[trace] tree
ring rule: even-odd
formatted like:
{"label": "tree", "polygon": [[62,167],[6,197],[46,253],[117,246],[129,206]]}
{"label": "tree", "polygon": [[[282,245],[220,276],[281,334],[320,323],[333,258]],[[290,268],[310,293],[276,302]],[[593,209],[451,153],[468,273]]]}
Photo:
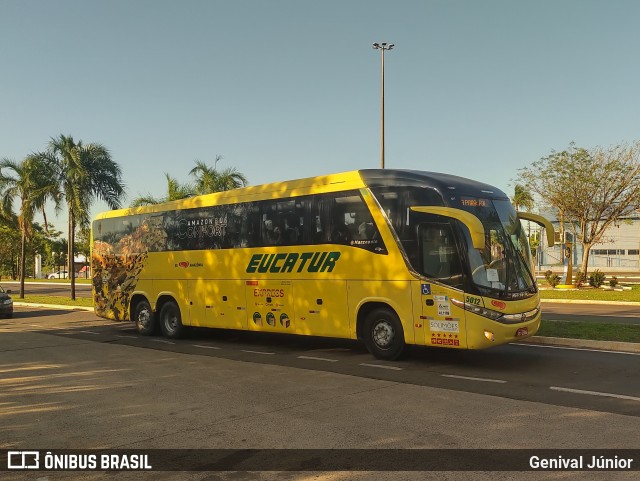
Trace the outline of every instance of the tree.
{"label": "tree", "polygon": [[230,167],[220,171],[217,170],[217,164],[223,157],[217,154],[213,167],[210,167],[200,160],[195,160],[196,166],[188,173],[196,178],[195,188],[198,195],[230,190],[246,186],[248,182],[246,177],[234,167]]}
{"label": "tree", "polygon": [[0,209],[4,213],[4,217],[11,217],[13,213],[13,206],[14,200],[18,200],[20,205],[16,219],[21,236],[20,263],[19,275],[20,279],[20,291],[19,298],[24,299],[25,266],[27,249],[27,242],[32,230],[33,218],[36,212],[42,210],[48,198],[54,198],[57,187],[51,168],[39,155],[30,155],[21,162],[17,162],[9,159],[1,159],[0,164]]}
{"label": "tree", "polygon": [[17,224],[17,218],[14,223],[5,222],[0,225],[0,275],[9,275],[14,281],[18,275],[16,268],[16,265],[20,258],[20,243],[21,238]]}
{"label": "tree", "polygon": [[516,211],[523,209],[526,211],[532,210],[534,206],[534,201],[533,197],[529,191],[524,186],[520,184],[516,184],[514,190],[514,195],[511,199],[512,204],[513,204]]}
{"label": "tree", "polygon": [[94,200],[101,199],[112,209],[119,208],[124,189],[120,167],[111,157],[110,153],[106,147],[98,143],[85,144],[81,141],[75,142],[71,136],[61,135],[50,140],[47,151],[41,155],[52,165],[56,173],[55,177],[58,183],[58,191],[55,199],[57,209],[60,209],[60,202],[63,198],[67,206],[68,218],[68,245],[69,275],[71,283],[71,299],[75,300],[75,281],[73,263],[75,247],[74,243],[76,226],[87,227],[90,222],[90,206]]}
{"label": "tree", "polygon": [[564,218],[575,226],[578,239],[583,247],[583,254],[581,272],[586,275],[588,266],[588,256],[592,246],[602,241],[607,228],[640,208],[640,141],[632,144],[623,144],[608,148],[597,147],[590,150],[578,148],[572,142],[568,150],[556,152],[535,162],[529,167],[519,170],[520,179],[526,187],[536,193],[550,205],[558,209]]}
{"label": "tree", "polygon": [[149,194],[134,199],[131,204],[131,207],[138,207],[146,205],[153,205],[170,201],[178,200],[190,197],[196,194],[194,187],[189,184],[181,184],[167,173],[164,173],[167,181],[167,196],[160,198],[156,198]]}

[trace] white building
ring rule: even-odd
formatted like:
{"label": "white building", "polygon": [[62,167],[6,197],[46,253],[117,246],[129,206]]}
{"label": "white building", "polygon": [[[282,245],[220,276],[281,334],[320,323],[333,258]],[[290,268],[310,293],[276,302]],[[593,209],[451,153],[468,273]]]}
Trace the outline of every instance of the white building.
{"label": "white building", "polygon": [[[640,217],[636,216],[622,220],[608,228],[601,243],[595,245],[591,248],[589,256],[589,270],[598,269],[604,272],[608,270],[614,272],[640,272]],[[547,247],[546,240],[543,238],[537,264],[541,270],[559,268],[562,264],[561,246]],[[572,256],[574,271],[581,267],[583,249],[579,242],[574,242],[574,246]],[[560,232],[558,220],[553,220],[555,231]],[[565,229],[567,233],[572,233],[571,226],[567,225]]]}

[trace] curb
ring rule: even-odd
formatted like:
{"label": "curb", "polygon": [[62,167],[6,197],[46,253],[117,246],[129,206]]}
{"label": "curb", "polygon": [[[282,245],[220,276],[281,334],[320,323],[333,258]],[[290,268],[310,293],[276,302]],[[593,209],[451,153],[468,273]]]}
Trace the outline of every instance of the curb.
{"label": "curb", "polygon": [[636,343],[613,341],[601,341],[578,339],[534,336],[517,342],[522,343],[563,347],[590,349],[604,351],[608,351],[632,353],[636,353],[640,354],[640,343]]}

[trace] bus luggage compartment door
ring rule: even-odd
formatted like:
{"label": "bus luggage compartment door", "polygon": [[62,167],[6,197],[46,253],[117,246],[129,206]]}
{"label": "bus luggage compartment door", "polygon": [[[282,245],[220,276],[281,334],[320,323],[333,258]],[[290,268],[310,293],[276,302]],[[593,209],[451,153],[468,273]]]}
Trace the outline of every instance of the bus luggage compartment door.
{"label": "bus luggage compartment door", "polygon": [[425,326],[425,345],[434,347],[467,348],[465,321],[465,311],[451,302],[451,295],[463,298],[463,293],[435,284],[422,282],[421,286],[422,316]]}
{"label": "bus luggage compartment door", "polygon": [[289,332],[294,334],[295,330],[294,321],[295,317],[294,313],[293,290],[291,281],[248,280],[246,284],[247,314],[249,330]]}
{"label": "bus luggage compartment door", "polygon": [[247,329],[247,314],[245,292],[242,288],[242,281],[238,280],[218,280],[214,282],[210,288],[211,297],[209,301],[212,305],[213,309],[207,309],[207,324],[214,327],[237,329]]}
{"label": "bus luggage compartment door", "polygon": [[296,333],[308,335],[349,338],[349,321],[346,280],[326,280],[294,280],[295,307],[296,317]]}

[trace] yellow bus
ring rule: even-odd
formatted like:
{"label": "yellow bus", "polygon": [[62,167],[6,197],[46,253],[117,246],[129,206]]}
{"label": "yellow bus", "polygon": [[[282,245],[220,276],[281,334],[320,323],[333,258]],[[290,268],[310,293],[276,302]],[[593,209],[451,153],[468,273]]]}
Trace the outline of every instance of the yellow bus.
{"label": "yellow bus", "polygon": [[179,338],[188,326],[273,332],[363,340],[371,354],[380,359],[397,359],[408,344],[463,349],[479,349],[529,337],[538,330],[541,318],[539,295],[534,277],[528,240],[521,226],[520,217],[540,223],[547,229],[547,239],[554,239],[552,226],[542,217],[516,212],[503,192],[489,185],[452,175],[408,170],[370,169],[254,186],[155,205],[106,212],[97,216],[92,225],[92,256],[93,294],[96,314],[109,319],[134,322],[139,333],[148,336],[159,331],[168,338]]}

